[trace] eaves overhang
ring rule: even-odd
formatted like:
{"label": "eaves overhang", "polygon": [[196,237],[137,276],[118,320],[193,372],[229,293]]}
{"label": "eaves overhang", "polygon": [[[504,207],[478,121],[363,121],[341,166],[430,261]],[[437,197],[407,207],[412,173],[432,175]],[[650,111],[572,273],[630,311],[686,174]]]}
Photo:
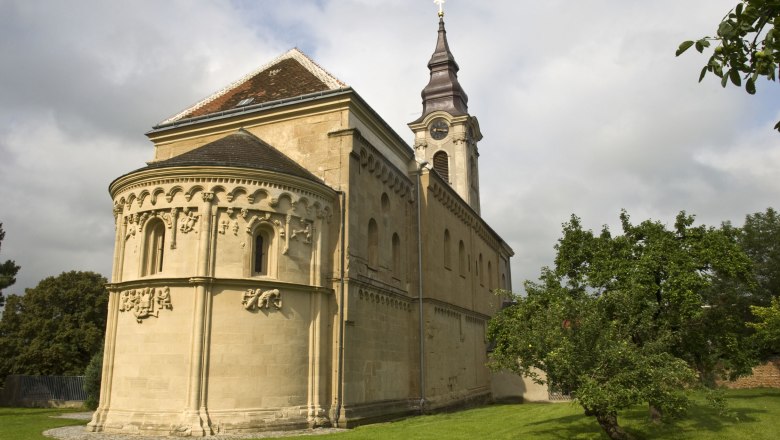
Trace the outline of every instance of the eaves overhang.
{"label": "eaves overhang", "polygon": [[335,200],[338,192],[321,181],[315,181],[305,178],[274,171],[253,168],[230,166],[208,165],[188,165],[184,166],[160,167],[152,168],[146,167],[135,170],[118,177],[109,184],[108,190],[112,200],[120,191],[150,184],[154,182],[162,182],[185,178],[245,179],[249,178],[264,181],[278,185],[285,185],[307,191],[317,195],[327,200]]}

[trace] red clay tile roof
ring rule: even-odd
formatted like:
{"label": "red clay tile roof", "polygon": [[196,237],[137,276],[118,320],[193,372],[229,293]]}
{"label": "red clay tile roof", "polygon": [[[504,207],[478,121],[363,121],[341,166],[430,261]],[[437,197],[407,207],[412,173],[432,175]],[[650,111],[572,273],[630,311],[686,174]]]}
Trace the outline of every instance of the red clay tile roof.
{"label": "red clay tile roof", "polygon": [[199,166],[221,166],[258,169],[282,173],[295,176],[322,183],[320,179],[275,148],[247,131],[242,129],[237,132],[211,142],[200,147],[169,159],[151,163],[145,169],[153,168]]}
{"label": "red clay tile roof", "polygon": [[334,77],[297,49],[292,49],[264,66],[198,103],[161,123],[162,124],[234,109],[242,105],[252,105],[296,97],[307,94],[337,89],[347,87],[344,83]]}

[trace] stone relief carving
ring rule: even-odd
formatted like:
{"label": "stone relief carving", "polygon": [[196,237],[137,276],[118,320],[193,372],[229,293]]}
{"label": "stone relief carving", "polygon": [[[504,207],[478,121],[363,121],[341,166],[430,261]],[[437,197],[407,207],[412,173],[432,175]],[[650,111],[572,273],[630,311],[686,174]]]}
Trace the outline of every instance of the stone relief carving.
{"label": "stone relief carving", "polygon": [[306,244],[312,244],[312,229],[311,224],[303,220],[300,220],[301,224],[304,225],[304,229],[292,229],[290,236],[291,238],[295,238],[299,236],[303,236],[303,242]]}
{"label": "stone relief carving", "polygon": [[194,227],[200,216],[193,213],[189,211],[185,208],[184,215],[180,218],[179,223],[179,230],[183,233],[187,233],[193,231]]}
{"label": "stone relief carving", "polygon": [[280,290],[275,289],[264,291],[261,289],[248,289],[243,295],[242,305],[246,310],[255,311],[263,308],[267,309],[274,308],[278,310],[282,308],[282,302]]}
{"label": "stone relief carving", "polygon": [[172,310],[170,291],[169,287],[157,288],[146,287],[148,288],[134,289],[120,292],[119,312],[132,312],[138,323],[151,316],[158,317],[159,311],[165,309]]}
{"label": "stone relief carving", "polygon": [[[260,222],[270,222],[270,213],[265,213],[260,215],[256,215],[247,221],[246,232],[252,234],[252,229],[255,223]],[[244,210],[242,208],[242,216]]]}
{"label": "stone relief carving", "polygon": [[163,221],[168,229],[171,229],[173,224],[172,222],[173,218],[172,214],[168,212],[163,212],[160,216],[160,217]]}
{"label": "stone relief carving", "polygon": [[147,220],[150,216],[150,212],[143,212],[140,216],[136,221],[137,225],[138,223],[138,228],[139,232],[142,232],[144,226]]}

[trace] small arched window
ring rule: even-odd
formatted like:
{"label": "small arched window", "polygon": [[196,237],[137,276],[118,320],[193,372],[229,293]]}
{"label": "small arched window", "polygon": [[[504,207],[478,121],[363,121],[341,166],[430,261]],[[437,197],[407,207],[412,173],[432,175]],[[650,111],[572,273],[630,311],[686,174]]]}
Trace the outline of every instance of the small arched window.
{"label": "small arched window", "polygon": [[492,291],[494,289],[493,280],[493,275],[492,264],[489,260],[488,262],[487,269],[488,285],[488,289]]}
{"label": "small arched window", "polygon": [[161,219],[153,219],[148,222],[146,226],[144,257],[142,267],[142,276],[153,275],[161,272],[163,268],[164,247],[165,235],[165,226]]}
{"label": "small arched window", "polygon": [[370,267],[377,268],[378,266],[379,242],[378,226],[376,222],[372,217],[368,224],[368,240],[367,242],[368,246],[367,251],[368,263]]}
{"label": "small arched window", "polygon": [[401,260],[401,243],[399,235],[395,232],[392,237],[392,270],[397,277],[400,278],[402,265]]}
{"label": "small arched window", "polygon": [[459,272],[461,276],[465,276],[467,268],[466,254],[464,242],[461,239],[459,242]]}
{"label": "small arched window", "polygon": [[477,175],[476,160],[474,156],[473,155],[470,159],[470,174],[469,178],[471,182],[471,187],[473,188],[477,188]]}
{"label": "small arched window", "polygon": [[438,174],[447,182],[449,182],[449,159],[447,153],[444,151],[437,151],[433,156],[433,167]]}
{"label": "small arched window", "polygon": [[481,253],[480,252],[478,259],[477,274],[479,278],[480,285],[484,285],[484,277],[483,262],[483,258]]}
{"label": "small arched window", "polygon": [[382,212],[383,216],[387,216],[389,214],[390,210],[390,201],[388,195],[384,192],[381,197],[381,204]]}
{"label": "small arched window", "polygon": [[450,242],[451,240],[449,231],[445,228],[444,235],[443,260],[444,268],[451,268],[451,246]]}
{"label": "small arched window", "polygon": [[273,235],[271,231],[264,227],[256,229],[253,239],[252,248],[252,276],[265,276],[269,275],[269,269],[271,262],[271,254]]}

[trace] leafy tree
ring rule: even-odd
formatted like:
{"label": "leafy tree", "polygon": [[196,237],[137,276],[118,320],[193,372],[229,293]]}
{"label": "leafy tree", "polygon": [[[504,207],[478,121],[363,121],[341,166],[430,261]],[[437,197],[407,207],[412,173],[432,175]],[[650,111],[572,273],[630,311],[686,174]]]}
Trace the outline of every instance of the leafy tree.
{"label": "leafy tree", "polygon": [[719,306],[721,315],[729,314],[728,318],[749,322],[749,327],[740,329],[754,341],[757,356],[763,360],[780,353],[780,341],[776,340],[780,335],[780,328],[773,329],[780,321],[772,319],[779,316],[776,302],[780,294],[780,216],[772,207],[765,211],[747,215],[743,228],[734,228],[726,222],[722,228],[736,234],[739,244],[751,260],[756,281],[753,286],[747,286],[727,280],[716,279],[713,289],[717,294],[717,298],[712,300],[711,304]]}
{"label": "leafy tree", "polygon": [[84,372],[85,379],[84,382],[84,390],[87,394],[87,398],[84,405],[89,409],[93,410],[97,408],[99,404],[100,392],[102,376],[103,354],[103,349],[94,354]]}
{"label": "leafy tree", "polygon": [[[17,266],[13,260],[8,260],[1,264],[0,265],[0,307],[3,306],[5,299],[2,290],[14,284],[16,281],[15,277],[21,266]],[[2,227],[2,223],[0,223],[0,247],[5,236],[5,232]]]}
{"label": "leafy tree", "polygon": [[748,324],[756,330],[755,338],[759,346],[771,354],[775,355],[780,354],[780,298],[773,298],[770,306],[766,307],[755,306],[751,307],[752,311],[757,318],[758,321]]}
{"label": "leafy tree", "polygon": [[758,212],[746,216],[744,225],[741,229],[739,240],[741,246],[753,262],[757,284],[757,292],[755,305],[768,306],[772,298],[780,296],[780,216],[773,208],[769,208],[764,212]]}
{"label": "leafy tree", "polygon": [[81,375],[93,355],[102,348],[106,322],[108,294],[105,288],[106,279],[97,273],[72,271],[42,280],[35,288],[27,289],[24,296],[12,295],[8,297],[5,311],[0,322],[0,379],[10,374],[51,375]]}
{"label": "leafy tree", "polygon": [[[777,81],[778,66],[780,62],[780,30],[776,26],[780,25],[780,0],[741,0],[721,21],[714,37],[707,36],[695,41],[690,40],[681,43],[676,53],[677,57],[693,46],[701,53],[714,42],[718,44],[715,48],[708,62],[701,71],[699,82],[710,72],[721,78],[721,83],[724,88],[730,82],[737,87],[741,87],[744,79],[745,90],[750,94],[755,94],[757,78],[764,77],[771,81]],[[780,132],[780,121],[773,127]]]}
{"label": "leafy tree", "polygon": [[683,390],[700,379],[719,373],[747,373],[753,361],[743,330],[744,322],[730,316],[727,306],[710,304],[719,297],[713,287],[715,280],[731,280],[745,284],[750,278],[750,261],[738,245],[733,231],[693,225],[694,219],[683,212],[678,215],[672,231],[659,222],[646,221],[635,226],[624,211],[621,215],[623,235],[613,236],[606,226],[599,235],[582,228],[580,219],[574,216],[563,226],[563,236],[558,243],[554,269],[543,268],[539,283],[526,282],[527,297],[515,296],[516,304],[501,311],[490,323],[488,333],[495,346],[491,359],[495,368],[505,368],[547,384],[551,390],[572,393],[587,415],[594,416],[611,439],[630,438],[618,424],[617,411],[639,403],[649,403],[652,415],[678,415],[686,409],[687,398]]}

